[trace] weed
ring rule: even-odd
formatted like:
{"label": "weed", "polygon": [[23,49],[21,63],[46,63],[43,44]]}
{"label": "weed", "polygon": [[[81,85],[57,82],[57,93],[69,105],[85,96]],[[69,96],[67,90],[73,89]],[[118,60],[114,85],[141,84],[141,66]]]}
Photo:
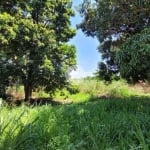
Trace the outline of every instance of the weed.
{"label": "weed", "polygon": [[42,149],[48,150],[63,149],[69,150],[76,149],[94,150],[99,149],[105,150],[106,149],[141,149],[148,150],[150,147],[150,132],[149,128],[150,124],[150,116],[149,118],[150,111],[149,107],[150,103],[148,100],[140,100],[135,99],[129,100],[124,99],[122,100],[111,99],[109,100],[105,100],[90,102],[59,106],[53,107],[48,105],[39,107],[39,106],[32,108],[26,106],[22,106],[18,108],[14,108],[2,107],[0,111],[0,149],[20,150],[31,149],[41,150]]}
{"label": "weed", "polygon": [[[71,100],[73,103],[66,105],[59,105],[54,107],[49,105],[30,107],[23,105],[19,107],[10,107],[2,105],[0,108],[0,150],[44,150],[57,150],[55,149],[64,150],[107,150],[105,149],[118,150],[122,149],[126,150],[141,149],[146,150],[150,149],[150,105],[149,96],[136,87],[130,86],[124,81],[116,82],[116,81],[109,85],[107,85],[100,81],[92,80],[79,80],[76,85],[81,92],[73,94],[69,93],[65,88],[63,91],[56,91],[55,98],[61,101]],[[99,100],[98,95],[107,95]],[[44,96],[46,96],[44,92]]]}

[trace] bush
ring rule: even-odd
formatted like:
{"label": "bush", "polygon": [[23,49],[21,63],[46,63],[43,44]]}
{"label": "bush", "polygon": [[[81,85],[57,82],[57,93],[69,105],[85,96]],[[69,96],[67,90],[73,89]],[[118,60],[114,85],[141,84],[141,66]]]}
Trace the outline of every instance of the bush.
{"label": "bush", "polygon": [[72,94],[76,94],[80,92],[78,85],[72,84],[70,85],[66,88],[69,93]]}

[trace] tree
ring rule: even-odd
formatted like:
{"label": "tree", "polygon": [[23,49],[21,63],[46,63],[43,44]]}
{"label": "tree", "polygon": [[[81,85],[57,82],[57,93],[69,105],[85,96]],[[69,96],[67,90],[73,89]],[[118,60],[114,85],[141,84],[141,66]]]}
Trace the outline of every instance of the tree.
{"label": "tree", "polygon": [[140,80],[142,81],[146,81],[146,80],[150,81],[150,67],[149,63],[150,57],[150,28],[147,28],[136,34],[131,37],[122,45],[121,49],[117,54],[116,58],[117,62],[119,65],[119,69],[122,76],[130,82],[134,83]]}
{"label": "tree", "polygon": [[[149,15],[150,9],[150,2],[147,0],[137,0],[133,1],[125,0],[95,0],[95,2],[92,6],[89,1],[90,0],[84,0],[84,1],[81,8],[80,7],[80,12],[84,18],[82,22],[78,27],[81,28],[84,33],[89,36],[96,36],[100,43],[99,50],[99,51],[102,55],[103,63],[99,65],[99,73],[97,74],[103,75],[103,72],[106,71],[105,74],[106,74],[110,77],[107,79],[110,79],[112,74],[118,74],[119,70],[117,70],[118,66],[118,65],[115,60],[116,54],[120,49],[121,45],[126,42],[126,40],[132,36],[133,35],[139,33],[145,28],[150,26],[150,19]],[[116,70],[114,73],[114,69]]]}
{"label": "tree", "polygon": [[70,0],[37,0],[33,1],[29,0],[23,1],[11,1],[1,1],[2,5],[0,11],[0,52],[0,76],[6,80],[3,84],[1,81],[1,86],[5,85],[3,92],[4,92],[8,85],[13,84],[19,80],[24,86],[25,96],[25,100],[29,100],[32,96],[33,89],[43,86],[45,91],[52,93],[58,88],[66,87],[68,77],[68,73],[75,67],[76,63],[75,56],[76,58],[76,51],[74,45],[68,45],[67,43],[75,34],[75,30],[71,28],[70,23],[70,17],[74,15],[74,13],[71,8],[71,4]]}

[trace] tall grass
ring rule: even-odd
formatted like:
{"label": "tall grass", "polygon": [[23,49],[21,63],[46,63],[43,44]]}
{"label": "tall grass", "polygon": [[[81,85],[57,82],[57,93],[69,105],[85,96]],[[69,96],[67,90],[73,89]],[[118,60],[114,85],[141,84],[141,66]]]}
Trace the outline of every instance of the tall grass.
{"label": "tall grass", "polygon": [[88,93],[96,95],[105,95],[103,94],[109,95],[113,97],[128,97],[134,95],[144,94],[141,88],[138,87],[133,85],[134,86],[130,86],[125,80],[113,81],[111,82],[113,83],[107,84],[106,84],[102,81],[101,81],[94,79],[82,79],[77,82],[77,84],[79,87],[80,91],[84,93]]}
{"label": "tall grass", "polygon": [[[29,107],[23,105],[19,107],[12,107],[3,105],[3,102],[0,106],[0,150],[150,150],[150,98],[144,94],[142,90],[136,86],[130,86],[124,81],[115,81],[108,85],[101,81],[91,80],[77,80],[76,85],[80,92],[75,94],[71,94],[65,90],[56,92],[56,99],[70,100],[74,103],[52,107],[51,105]],[[98,96],[108,95],[107,99],[105,98],[100,100]],[[97,101],[93,101],[94,98]]]}
{"label": "tall grass", "polygon": [[22,106],[18,108],[1,107],[0,112],[0,149],[3,150],[70,150],[104,150],[108,149],[115,150],[127,150],[129,149],[134,150],[138,149],[145,150],[150,150],[150,101],[147,99],[143,100],[139,99],[126,100],[114,99],[109,100],[104,100],[92,102],[88,102],[80,104],[75,104],[59,106],[53,107],[48,105],[39,107],[39,106],[31,108],[30,107]]}
{"label": "tall grass", "polygon": [[[106,98],[114,97],[125,98],[123,97],[142,96],[150,96],[150,94],[146,94],[141,86],[134,85],[130,85],[124,80],[114,81],[110,84],[106,84],[102,81],[101,81],[94,79],[88,79],[84,78],[86,79],[82,79],[74,80],[72,81],[74,89],[72,89],[73,93],[70,93],[67,89],[59,90],[56,91],[54,97],[54,99],[61,101],[63,100],[67,102],[67,101],[72,102],[80,103],[81,102],[85,102],[93,98],[98,97],[108,97]],[[15,87],[9,87],[8,91],[7,89],[7,94],[11,95],[17,100],[24,99],[24,93],[23,86],[19,86]],[[34,91],[33,94],[33,98],[46,98],[50,97],[50,94],[45,92],[44,92],[41,87],[41,90],[37,92],[38,91]],[[80,92],[75,92],[75,91],[79,91]]]}
{"label": "tall grass", "polygon": [[73,81],[73,85],[74,83],[78,89],[79,93],[74,94],[70,94],[68,91],[64,90],[56,92],[55,99],[59,99],[60,100],[64,99],[65,100],[69,100],[73,102],[85,102],[89,100],[97,98],[97,97],[102,98],[114,98],[112,97],[121,98],[128,98],[136,96],[145,96],[149,97],[150,95],[150,94],[145,94],[142,88],[142,87],[135,85],[130,85],[124,80],[114,81],[110,84],[107,84],[102,81],[101,81],[94,79],[79,79]]}

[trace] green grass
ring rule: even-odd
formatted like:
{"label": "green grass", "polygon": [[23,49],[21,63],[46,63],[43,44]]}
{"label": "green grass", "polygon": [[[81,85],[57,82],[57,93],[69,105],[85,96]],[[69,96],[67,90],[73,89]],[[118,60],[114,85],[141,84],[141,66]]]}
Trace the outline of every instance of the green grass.
{"label": "green grass", "polygon": [[[42,106],[31,106],[31,107],[23,105],[19,107],[15,107],[9,106],[0,99],[0,150],[150,150],[150,99],[149,94],[145,94],[142,88],[138,86],[129,85],[124,81],[115,81],[108,85],[101,81],[91,80],[78,80],[73,83],[75,83],[80,92],[75,94],[71,94],[66,90],[56,92],[55,99],[61,101],[68,101],[72,103],[68,104],[55,106],[48,105]],[[48,97],[47,93],[41,91],[39,95],[41,97]],[[102,98],[103,95],[109,96],[106,98]]]}
{"label": "green grass", "polygon": [[114,81],[110,84],[106,84],[102,81],[99,81],[95,79],[77,79],[79,80],[74,80],[73,83],[76,86],[79,91],[79,93],[71,94],[65,89],[61,91],[57,91],[55,94],[55,95],[54,99],[59,100],[68,100],[74,102],[72,103],[85,102],[98,97],[102,98],[106,97],[107,98],[129,98],[134,96],[139,97],[143,96],[146,97],[150,97],[150,94],[146,93],[144,93],[144,89],[140,86],[134,85],[130,85],[125,81],[124,80]]}
{"label": "green grass", "polygon": [[149,99],[132,98],[131,100],[125,99],[122,100],[118,99],[114,99],[89,102],[78,104],[73,104],[53,107],[49,105],[39,107],[39,106],[31,108],[23,105],[23,106],[16,108],[5,107],[1,107],[0,112],[0,149],[3,150],[71,150],[137,150],[150,150],[150,103]]}
{"label": "green grass", "polygon": [[[75,103],[85,102],[89,100],[94,97],[111,97],[124,98],[128,98],[134,96],[145,96],[150,97],[150,95],[149,93],[145,93],[143,87],[135,85],[130,85],[125,81],[124,80],[114,81],[110,84],[106,84],[102,81],[99,81],[95,79],[77,79],[79,80],[74,80],[73,79],[72,84],[74,88],[72,88],[73,93],[72,94],[68,91],[65,89],[61,90],[57,90],[54,95],[54,99],[60,101],[67,101]],[[15,100],[16,99],[18,100],[20,99],[24,99],[24,93],[23,86],[15,86],[13,87],[9,87],[9,89],[7,91],[8,94],[13,96]],[[50,97],[50,94],[43,91],[41,87],[41,90],[37,92],[38,91],[34,91],[32,96],[34,97],[32,98],[46,98]],[[80,92],[75,92],[75,91],[79,91]]]}

